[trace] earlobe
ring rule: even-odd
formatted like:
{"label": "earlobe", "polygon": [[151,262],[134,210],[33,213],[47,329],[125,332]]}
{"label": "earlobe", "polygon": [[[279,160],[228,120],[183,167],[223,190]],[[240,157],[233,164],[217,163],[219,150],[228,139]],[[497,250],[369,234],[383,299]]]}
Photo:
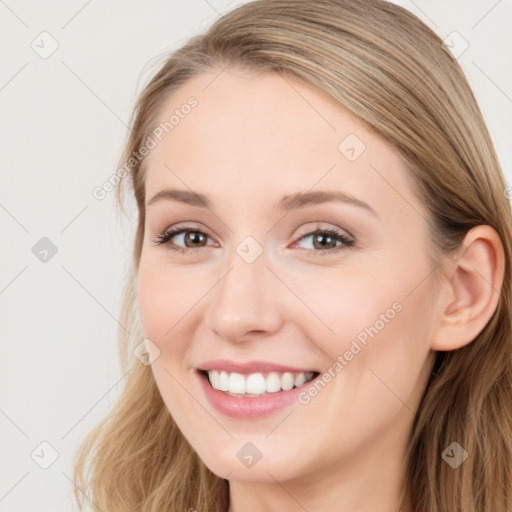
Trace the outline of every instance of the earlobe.
{"label": "earlobe", "polygon": [[455,350],[472,342],[484,328],[493,315],[497,307],[504,276],[505,260],[503,246],[498,234],[491,226],[482,225],[469,230],[465,237],[459,258],[450,267],[439,305],[439,315],[437,319],[437,325],[432,337],[431,346],[433,350],[446,351]]}

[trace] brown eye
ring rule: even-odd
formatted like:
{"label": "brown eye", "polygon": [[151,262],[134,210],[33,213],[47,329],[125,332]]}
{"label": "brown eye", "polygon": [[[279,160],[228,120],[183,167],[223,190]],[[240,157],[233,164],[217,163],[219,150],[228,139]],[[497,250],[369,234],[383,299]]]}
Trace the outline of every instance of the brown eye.
{"label": "brown eye", "polygon": [[184,242],[187,247],[193,247],[198,245],[202,246],[201,244],[206,241],[207,237],[207,236],[200,232],[196,231],[188,231],[186,232],[185,233]]}
{"label": "brown eye", "polygon": [[332,248],[337,247],[338,240],[331,235],[321,234],[317,234],[313,236],[313,245],[315,249],[319,249]]}
{"label": "brown eye", "polygon": [[354,241],[346,235],[334,229],[318,229],[301,237],[297,243],[304,240],[311,239],[310,247],[305,247],[305,249],[315,252],[322,252],[327,253],[343,249],[343,248],[353,246]]}
{"label": "brown eye", "polygon": [[158,236],[154,243],[158,245],[165,245],[174,250],[184,251],[190,249],[201,249],[209,245],[207,242],[210,237],[202,231],[195,228],[188,228],[180,228],[167,230],[166,232]]}

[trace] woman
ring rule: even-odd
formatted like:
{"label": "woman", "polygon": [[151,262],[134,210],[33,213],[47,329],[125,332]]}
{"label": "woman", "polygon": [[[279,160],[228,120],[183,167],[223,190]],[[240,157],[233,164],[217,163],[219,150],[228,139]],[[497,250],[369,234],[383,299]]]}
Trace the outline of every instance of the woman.
{"label": "woman", "polygon": [[139,206],[132,275],[126,287],[122,322],[132,333],[120,336],[127,386],[110,416],[89,436],[79,452],[75,477],[78,487],[89,492],[94,511],[246,511],[295,510],[407,512],[503,512],[512,510],[512,367],[511,292],[512,218],[502,173],[480,111],[459,65],[435,34],[408,11],[380,0],[257,0],[233,10],[170,56],[142,93],[134,110],[117,196],[122,207],[123,182],[130,185]]}

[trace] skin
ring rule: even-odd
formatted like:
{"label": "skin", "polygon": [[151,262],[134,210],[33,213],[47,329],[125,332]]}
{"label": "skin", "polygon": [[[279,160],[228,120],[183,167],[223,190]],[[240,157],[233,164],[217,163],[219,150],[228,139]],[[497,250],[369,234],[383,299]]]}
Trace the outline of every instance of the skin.
{"label": "skin", "polygon": [[[484,225],[467,234],[464,257],[446,260],[444,278],[434,278],[427,228],[428,214],[412,188],[405,163],[392,147],[322,92],[289,78],[285,80],[275,74],[254,75],[233,67],[221,73],[217,70],[193,78],[172,94],[161,109],[162,123],[192,95],[199,103],[147,156],[146,201],[166,187],[206,194],[211,202],[210,210],[170,200],[157,201],[146,207],[145,235],[138,274],[138,300],[144,334],[161,352],[151,366],[164,402],[184,435],[210,470],[230,482],[230,512],[303,511],[395,512],[398,508],[409,430],[437,350],[453,350],[473,340],[496,308],[497,293],[503,274],[503,254],[496,232]],[[213,409],[202,392],[194,369],[203,361],[221,358],[237,361],[262,360],[327,371],[365,328],[371,326],[397,302],[402,308],[308,404],[295,403],[269,416],[253,420],[229,418]],[[275,208],[282,195],[313,190],[342,191],[369,204],[376,214],[354,205],[331,201],[281,213]],[[335,229],[355,240],[352,247],[331,241],[340,250],[328,254],[308,236],[318,227]],[[206,232],[209,238],[186,246],[184,236],[178,234],[165,246],[153,241],[171,227],[187,224]],[[248,235],[257,240],[264,252],[251,264],[243,260],[235,250]],[[337,147],[350,134],[355,134],[367,148],[352,162]],[[263,457],[249,469],[235,455],[249,441],[261,451]],[[187,252],[168,249],[173,243]]]}

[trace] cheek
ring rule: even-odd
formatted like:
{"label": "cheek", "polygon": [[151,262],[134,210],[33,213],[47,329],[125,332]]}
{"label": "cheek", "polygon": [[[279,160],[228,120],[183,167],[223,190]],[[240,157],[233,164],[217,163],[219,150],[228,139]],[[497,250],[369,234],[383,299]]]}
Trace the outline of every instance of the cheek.
{"label": "cheek", "polygon": [[189,391],[189,377],[186,373],[186,354],[190,338],[184,331],[193,313],[193,305],[197,303],[199,294],[204,295],[205,291],[187,285],[187,276],[166,266],[141,258],[138,275],[138,304],[144,337],[149,339],[160,349],[160,354],[150,366],[157,386],[164,401],[174,420],[181,429],[186,428],[188,415],[192,411],[200,417],[201,411],[194,410],[195,402],[191,405]]}
{"label": "cheek", "polygon": [[183,337],[177,335],[184,324],[184,320],[200,296],[205,293],[204,289],[200,290],[189,283],[195,282],[187,279],[183,272],[174,271],[162,265],[153,265],[141,259],[138,276],[138,304],[144,335],[156,344],[160,349],[164,358],[169,354],[168,346],[172,339],[172,349],[171,354],[179,355],[184,349],[184,344],[179,342]]}
{"label": "cheek", "polygon": [[140,315],[145,337],[152,339],[159,338],[164,329],[165,324],[171,320],[172,310],[168,310],[166,306],[169,299],[169,295],[164,284],[163,279],[164,275],[159,275],[158,271],[146,264],[142,258],[140,265],[138,276],[138,303]]}
{"label": "cheek", "polygon": [[[396,369],[399,365],[416,371],[427,355],[431,319],[430,314],[435,294],[432,280],[424,277],[429,276],[430,270],[427,260],[423,261],[415,253],[415,258],[410,259],[407,250],[403,250],[400,260],[382,254],[380,259],[373,257],[373,264],[357,267],[330,269],[323,274],[315,272],[313,277],[288,275],[289,281],[294,283],[293,289],[304,304],[297,301],[295,318],[312,341],[327,355],[332,363],[345,354],[351,366],[362,368],[370,366],[375,360]],[[411,265],[409,261],[415,261],[417,265]],[[309,312],[303,305],[308,305]]]}
{"label": "cheek", "polygon": [[352,341],[358,339],[362,342],[369,338],[368,329],[376,324],[379,331],[398,316],[396,310],[400,308],[396,284],[391,280],[387,282],[379,282],[380,274],[369,269],[361,272],[357,269],[340,267],[339,269],[329,269],[324,273],[315,272],[311,279],[300,276],[288,276],[288,282],[293,283],[293,290],[302,301],[295,300],[295,321],[300,323],[302,329],[308,333],[308,337],[332,360],[350,348]]}
{"label": "cheek", "polygon": [[211,285],[204,280],[198,278],[198,271],[189,270],[185,267],[175,268],[169,265],[151,261],[149,255],[146,259],[141,258],[138,275],[138,301],[140,314],[145,333],[149,338],[149,332],[157,333],[157,337],[161,338],[177,328],[181,319],[198,304],[207,292]]}

